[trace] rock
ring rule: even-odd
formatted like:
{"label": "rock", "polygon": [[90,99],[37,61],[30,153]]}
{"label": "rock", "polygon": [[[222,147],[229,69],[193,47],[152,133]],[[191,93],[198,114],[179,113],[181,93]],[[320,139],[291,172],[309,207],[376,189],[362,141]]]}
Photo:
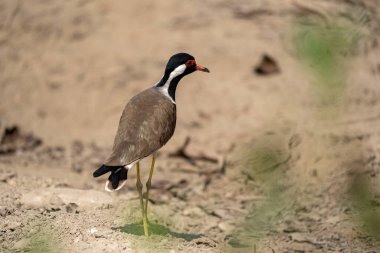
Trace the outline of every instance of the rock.
{"label": "rock", "polygon": [[85,190],[66,188],[47,188],[45,189],[38,189],[27,193],[22,196],[21,200],[21,204],[26,208],[37,209],[42,208],[47,209],[54,208],[58,206],[60,207],[64,205],[71,205],[68,207],[72,209],[74,204],[78,207],[85,208],[83,207],[95,208],[100,207],[106,205],[110,205],[112,202],[112,198],[105,193],[99,191],[91,190]]}
{"label": "rock", "polygon": [[112,231],[102,228],[99,229],[95,227],[91,227],[87,229],[87,232],[96,238],[109,238],[112,233]]}
{"label": "rock", "polygon": [[66,212],[70,213],[74,213],[72,212],[78,213],[78,205],[74,203],[70,203],[66,205]]}
{"label": "rock", "polygon": [[192,217],[196,216],[194,217],[201,217],[205,215],[205,212],[200,208],[196,206],[197,207],[190,207],[186,208],[183,212],[183,215]]}
{"label": "rock", "polygon": [[280,72],[280,69],[275,59],[272,57],[266,54],[265,53],[262,57],[261,62],[254,68],[254,72],[258,75],[268,75],[275,74]]}
{"label": "rock", "polygon": [[0,154],[9,154],[14,153],[19,150],[30,150],[34,149],[42,144],[42,140],[39,138],[31,134],[26,134],[20,131],[18,126],[16,125],[15,125],[4,128],[4,132],[0,133]]}
{"label": "rock", "polygon": [[0,206],[0,216],[4,217],[10,214],[12,214],[15,210],[13,208],[9,208],[4,206]]}
{"label": "rock", "polygon": [[15,230],[23,224],[21,222],[11,221],[6,225],[7,230],[15,231],[13,230]]}
{"label": "rock", "polygon": [[225,209],[216,209],[214,210],[213,210],[211,214],[215,216],[220,218],[224,218],[229,217],[228,211]]}
{"label": "rock", "polygon": [[52,209],[56,209],[59,210],[62,205],[63,207],[64,203],[60,197],[54,194],[54,195],[51,196],[49,200],[49,204]]}
{"label": "rock", "polygon": [[92,228],[87,229],[87,232],[91,234],[94,234],[98,231],[96,227],[92,227]]}
{"label": "rock", "polygon": [[291,239],[295,242],[302,243],[308,243],[314,245],[319,245],[319,244],[315,239],[310,237],[305,234],[301,233],[291,233],[290,235]]}
{"label": "rock", "polygon": [[218,224],[218,228],[224,232],[230,232],[235,228],[232,224],[225,222],[221,222]]}
{"label": "rock", "polygon": [[8,212],[6,207],[0,206],[0,216],[5,217],[6,216]]}
{"label": "rock", "polygon": [[0,182],[7,182],[11,179],[17,176],[18,175],[14,172],[10,171],[2,171],[1,169],[0,174]]}
{"label": "rock", "polygon": [[17,251],[18,250],[20,250],[26,247],[29,242],[29,239],[22,239],[18,241],[14,244],[13,249]]}

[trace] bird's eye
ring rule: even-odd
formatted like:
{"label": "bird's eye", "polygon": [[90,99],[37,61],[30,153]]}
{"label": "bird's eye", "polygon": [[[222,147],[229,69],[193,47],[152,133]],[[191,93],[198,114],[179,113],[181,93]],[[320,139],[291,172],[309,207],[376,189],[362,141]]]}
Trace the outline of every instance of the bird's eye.
{"label": "bird's eye", "polygon": [[189,60],[185,63],[187,67],[193,66],[195,64],[195,60]]}

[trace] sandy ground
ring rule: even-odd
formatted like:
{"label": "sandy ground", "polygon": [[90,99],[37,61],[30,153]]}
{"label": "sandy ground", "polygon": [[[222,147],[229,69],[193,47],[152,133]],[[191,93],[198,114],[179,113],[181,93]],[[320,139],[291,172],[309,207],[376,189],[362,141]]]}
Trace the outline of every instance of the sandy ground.
{"label": "sandy ground", "polygon": [[[380,242],[363,231],[361,225],[355,222],[357,216],[347,193],[349,182],[358,174],[365,176],[373,187],[374,209],[379,210],[380,132],[377,128],[380,118],[379,59],[380,1],[320,1],[312,4],[307,1],[235,1],[217,0],[195,1],[88,1],[2,0],[0,4],[0,132],[2,136],[0,159],[0,252],[254,252],[311,252],[380,252]],[[92,179],[92,173],[109,154],[122,109],[133,95],[152,85],[161,78],[167,59],[176,52],[187,52],[195,56],[197,62],[211,69],[211,74],[196,73],[183,79],[177,91],[178,120],[175,135],[159,153],[153,181],[149,213],[154,235],[148,238],[141,236],[140,213],[135,185],[135,174],[132,170],[127,185],[120,193],[103,192],[104,179]],[[318,101],[312,88],[314,80],[297,53],[292,40],[299,18],[312,16],[329,23],[334,18],[355,26],[357,38],[355,49],[345,54],[344,81],[347,86],[333,120],[320,119]],[[275,147],[279,161],[274,167],[279,172],[268,179],[254,173],[263,163],[251,160],[253,152],[263,147]],[[264,54],[270,55],[278,64],[279,72],[269,75],[257,75],[254,70]],[[191,140],[185,150],[191,160],[177,155],[188,136]],[[143,163],[145,177],[150,160]],[[277,189],[275,198],[269,194]]]}

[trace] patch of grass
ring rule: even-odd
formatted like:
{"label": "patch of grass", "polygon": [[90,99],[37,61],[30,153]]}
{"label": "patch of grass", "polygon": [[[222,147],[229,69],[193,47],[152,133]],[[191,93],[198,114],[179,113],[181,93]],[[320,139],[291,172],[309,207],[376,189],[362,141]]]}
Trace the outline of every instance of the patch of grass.
{"label": "patch of grass", "polygon": [[183,244],[183,240],[189,242],[203,236],[202,234],[182,233],[173,231],[170,227],[170,218],[165,216],[163,218],[161,214],[167,215],[165,211],[169,209],[152,208],[150,209],[149,230],[149,236],[145,237],[141,216],[141,211],[138,200],[134,201],[128,201],[128,204],[123,204],[119,206],[116,214],[119,218],[118,222],[120,225],[111,229],[122,232],[132,243],[137,252],[168,252],[171,250],[178,250]]}
{"label": "patch of grass", "polygon": [[266,235],[281,216],[281,212],[286,205],[289,198],[286,173],[287,162],[290,158],[289,150],[288,152],[280,139],[264,139],[255,143],[248,151],[245,155],[247,163],[246,164],[245,172],[250,179],[259,183],[262,193],[265,198],[264,200],[254,204],[242,223],[238,224],[234,232],[234,236],[227,242],[234,248],[246,248],[253,249],[260,239]]}
{"label": "patch of grass", "polygon": [[[144,232],[143,225],[142,223],[130,223],[132,224],[127,224],[122,227],[119,228],[121,232],[139,236],[144,236]],[[150,223],[149,225],[149,229],[150,235],[167,235],[171,233],[170,229],[162,225],[154,223]]]}
{"label": "patch of grass", "polygon": [[[169,235],[174,237],[183,239],[187,241],[190,241],[201,237],[203,235],[201,234],[196,234],[180,233],[172,231],[167,227],[163,225],[155,223],[149,223],[149,229],[150,235],[158,235],[165,236]],[[143,224],[141,223],[134,223],[130,224],[127,224],[121,227],[115,228],[122,232],[134,235],[140,236],[144,236]]]}
{"label": "patch of grass", "polygon": [[337,21],[332,21],[328,23],[312,20],[309,22],[303,22],[299,19],[295,26],[294,41],[294,45],[297,53],[301,61],[311,73],[314,78],[312,85],[313,90],[316,94],[321,108],[327,112],[335,109],[342,104],[342,102],[346,88],[345,79],[347,73],[348,63],[347,56],[355,47],[357,40],[356,34],[353,31],[354,29],[346,24],[341,24]]}
{"label": "patch of grass", "polygon": [[373,198],[374,194],[370,186],[370,182],[363,176],[355,176],[349,186],[349,193],[350,199],[353,205],[354,210],[357,215],[356,219],[366,233],[380,240],[380,210],[375,207],[374,203],[376,203]]}
{"label": "patch of grass", "polygon": [[170,217],[167,217],[167,209],[151,208],[149,212],[150,219],[149,220],[149,237],[144,236],[144,231],[141,216],[141,209],[138,200],[134,201],[128,201],[128,204],[123,204],[119,206],[116,216],[120,217],[118,223],[122,225],[111,229],[125,233],[125,235],[133,235],[133,237],[129,236],[127,237],[133,241],[136,248],[144,252],[168,252],[172,249],[176,249],[183,243],[182,240],[188,241],[188,242],[202,237],[202,234],[188,233],[184,233],[173,231],[170,227]]}
{"label": "patch of grass", "polygon": [[273,177],[277,175],[281,166],[285,164],[288,161],[289,157],[288,153],[281,144],[282,144],[280,140],[275,139],[271,140],[267,140],[259,141],[253,145],[255,146],[249,148],[245,155],[246,157],[246,171],[251,177],[261,181],[266,184],[271,181],[273,181]]}
{"label": "patch of grass", "polygon": [[28,242],[24,247],[21,252],[38,253],[42,253],[40,252],[49,253],[57,253],[61,252],[60,248],[50,232],[39,229],[36,233],[32,234],[28,240]]}

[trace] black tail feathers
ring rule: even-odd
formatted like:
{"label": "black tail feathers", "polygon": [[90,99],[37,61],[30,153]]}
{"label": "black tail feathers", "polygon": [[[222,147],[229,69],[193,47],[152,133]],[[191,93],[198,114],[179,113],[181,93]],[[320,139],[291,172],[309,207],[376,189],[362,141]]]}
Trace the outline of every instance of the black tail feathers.
{"label": "black tail feathers", "polygon": [[128,170],[123,166],[112,166],[102,165],[101,167],[96,170],[93,174],[94,177],[98,177],[103,175],[109,172],[111,172],[111,174],[108,179],[111,183],[112,184],[112,188],[115,189],[119,186],[119,182],[127,179]]}
{"label": "black tail feathers", "polygon": [[127,179],[128,170],[123,167],[120,168],[115,171],[112,171],[111,174],[108,179],[112,184],[112,188],[114,189],[118,188],[119,184],[119,182]]}
{"label": "black tail feathers", "polygon": [[109,172],[114,171],[118,169],[124,167],[122,166],[112,166],[104,165],[104,164],[93,173],[93,177],[98,177],[103,175]]}

